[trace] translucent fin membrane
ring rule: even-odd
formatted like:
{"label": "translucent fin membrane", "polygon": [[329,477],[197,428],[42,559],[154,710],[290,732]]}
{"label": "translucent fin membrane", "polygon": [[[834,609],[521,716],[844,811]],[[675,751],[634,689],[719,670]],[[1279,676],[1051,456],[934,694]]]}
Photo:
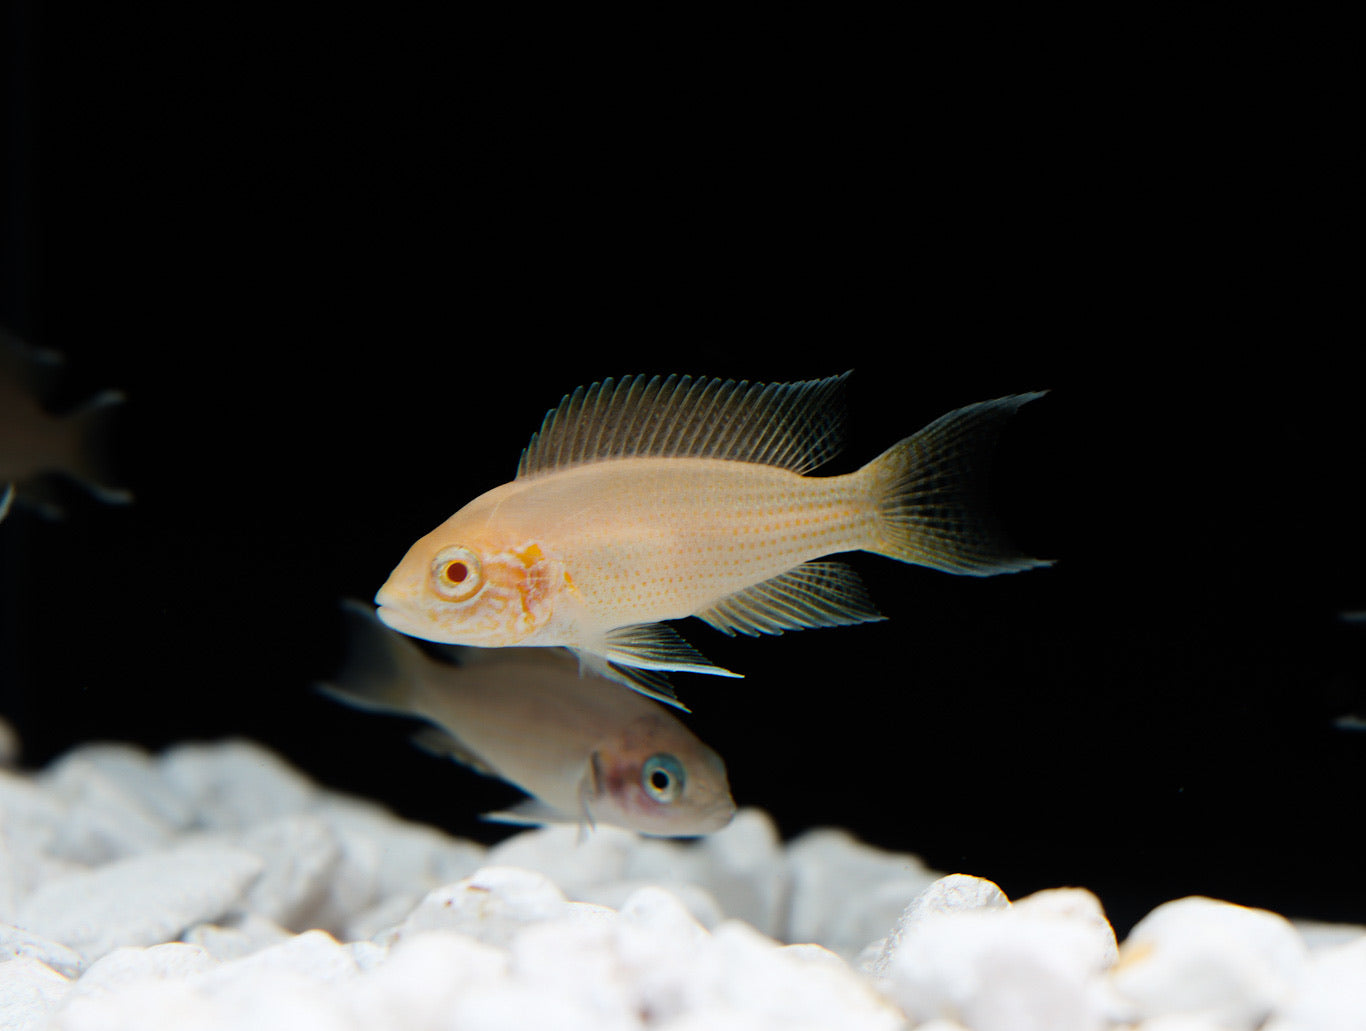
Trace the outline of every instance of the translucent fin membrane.
{"label": "translucent fin membrane", "polygon": [[647,669],[666,671],[685,671],[732,677],[740,676],[709,661],[667,624],[660,623],[632,625],[613,629],[606,636],[605,658],[612,663]]}
{"label": "translucent fin membrane", "polygon": [[731,636],[738,632],[753,636],[765,633],[774,634],[805,628],[847,625],[885,619],[875,608],[856,573],[844,563],[812,561],[732,595],[695,615]]}
{"label": "translucent fin membrane", "polygon": [[1025,555],[1007,541],[987,502],[990,469],[1001,428],[1022,405],[1043,395],[1037,392],[1009,396],[960,408],[937,419],[912,436],[891,447],[860,472],[874,478],[874,491],[883,519],[883,541],[867,550],[951,573],[984,576],[1020,571],[1052,563]]}
{"label": "translucent fin membrane", "polygon": [[638,456],[708,458],[773,465],[804,474],[829,460],[842,449],[845,433],[845,410],[841,394],[849,373],[824,379],[784,384],[766,384],[685,376],[610,378],[576,390],[550,411],[522,454],[517,474],[520,478],[596,461]]}

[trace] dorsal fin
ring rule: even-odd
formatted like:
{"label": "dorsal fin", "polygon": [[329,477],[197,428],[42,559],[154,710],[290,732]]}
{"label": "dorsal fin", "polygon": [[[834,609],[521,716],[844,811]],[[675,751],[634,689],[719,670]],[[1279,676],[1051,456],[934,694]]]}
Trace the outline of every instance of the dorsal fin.
{"label": "dorsal fin", "polygon": [[778,466],[804,474],[837,455],[844,441],[845,411],[841,396],[848,372],[824,379],[773,385],[687,376],[610,378],[576,390],[549,412],[523,452],[516,476],[522,478],[591,462],[629,457],[703,457]]}

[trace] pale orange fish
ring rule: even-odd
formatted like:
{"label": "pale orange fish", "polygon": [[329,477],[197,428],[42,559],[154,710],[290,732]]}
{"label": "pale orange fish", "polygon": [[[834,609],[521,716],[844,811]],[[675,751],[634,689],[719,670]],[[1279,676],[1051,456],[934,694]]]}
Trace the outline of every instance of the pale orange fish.
{"label": "pale orange fish", "polygon": [[46,380],[50,380],[62,361],[54,352],[29,346],[4,330],[0,330],[0,520],[16,497],[47,517],[60,515],[60,506],[45,480],[56,474],[79,483],[100,500],[110,503],[127,503],[132,494],[114,485],[105,446],[110,418],[124,397],[116,391],[104,391],[70,414],[54,417],[41,404]]}
{"label": "pale orange fish", "polygon": [[845,375],[820,380],[769,385],[674,376],[609,380],[576,390],[551,411],[523,453],[515,479],[478,497],[413,545],[376,595],[379,617],[395,630],[435,641],[484,646],[565,646],[587,666],[670,702],[675,700],[662,671],[680,670],[734,676],[693,649],[664,622],[694,615],[726,633],[756,634],[881,620],[852,568],[823,556],[861,550],[953,573],[988,576],[1047,564],[1007,545],[983,506],[984,476],[1002,424],[1038,392],[1008,396],[951,411],[850,474],[818,477],[806,475],[838,453],[843,441]]}
{"label": "pale orange fish", "polygon": [[735,811],[723,760],[662,706],[614,681],[580,673],[577,660],[562,649],[457,649],[454,665],[428,657],[409,640],[381,626],[367,607],[348,602],[344,608],[349,629],[347,662],[333,683],[321,687],[327,694],[356,707],[420,717],[434,725],[418,739],[424,747],[518,786],[533,797],[510,810],[487,815],[488,819],[518,823],[578,822],[582,827],[603,823],[658,836],[691,836],[714,832],[729,823]]}

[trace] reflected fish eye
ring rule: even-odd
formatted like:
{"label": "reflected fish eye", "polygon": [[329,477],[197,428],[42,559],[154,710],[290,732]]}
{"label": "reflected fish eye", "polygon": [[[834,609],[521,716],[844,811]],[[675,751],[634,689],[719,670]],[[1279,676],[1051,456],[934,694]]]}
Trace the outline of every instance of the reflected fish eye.
{"label": "reflected fish eye", "polygon": [[674,801],[682,794],[686,779],[682,764],[673,756],[666,753],[659,753],[646,760],[642,767],[641,784],[646,793],[655,801],[665,803]]}
{"label": "reflected fish eye", "polygon": [[433,560],[431,577],[434,590],[444,599],[455,601],[464,600],[474,595],[484,585],[479,557],[470,549],[460,546],[451,546],[440,550]]}

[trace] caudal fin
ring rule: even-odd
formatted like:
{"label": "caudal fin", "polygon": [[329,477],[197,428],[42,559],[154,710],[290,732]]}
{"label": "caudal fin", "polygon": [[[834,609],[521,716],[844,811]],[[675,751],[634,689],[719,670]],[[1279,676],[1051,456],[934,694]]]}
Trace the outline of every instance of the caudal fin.
{"label": "caudal fin", "polygon": [[943,415],[915,434],[895,444],[860,471],[870,478],[882,519],[879,541],[866,549],[903,561],[957,574],[983,576],[1020,571],[1052,563],[1022,554],[1007,541],[988,504],[989,471],[1002,426],[1026,403],[1042,396],[1043,392],[1017,394],[967,406]]}
{"label": "caudal fin", "polygon": [[418,680],[418,672],[425,658],[415,646],[380,623],[368,606],[348,599],[342,603],[346,632],[346,654],[338,672],[329,682],[316,684],[318,690],[340,702],[361,710],[415,715],[415,690]]}
{"label": "caudal fin", "polygon": [[105,391],[92,399],[66,419],[72,435],[70,467],[63,470],[78,481],[100,500],[112,504],[125,504],[132,501],[132,493],[119,484],[110,448],[111,428],[124,400],[124,395],[117,391]]}

